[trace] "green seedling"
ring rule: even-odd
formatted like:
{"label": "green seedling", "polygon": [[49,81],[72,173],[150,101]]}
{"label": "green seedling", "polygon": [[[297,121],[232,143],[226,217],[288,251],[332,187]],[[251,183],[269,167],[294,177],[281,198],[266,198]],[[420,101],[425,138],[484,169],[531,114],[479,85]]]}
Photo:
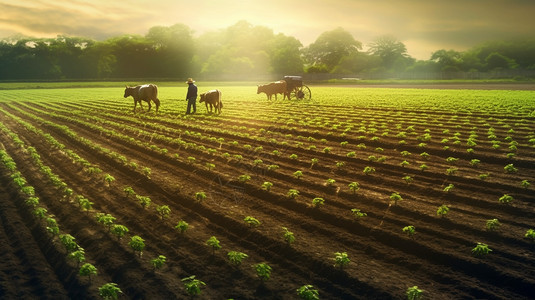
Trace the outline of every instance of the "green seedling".
{"label": "green seedling", "polygon": [[302,286],[296,290],[299,297],[306,300],[319,300],[319,293],[317,289],[315,289],[313,285],[304,285]]}
{"label": "green seedling", "polygon": [[180,220],[174,228],[180,231],[181,235],[182,234],[188,229],[189,225],[186,221],[182,220]]}
{"label": "green seedling", "polygon": [[498,229],[501,225],[501,224],[498,219],[491,219],[486,221],[486,229],[490,231],[494,231]]}
{"label": "green seedling", "polygon": [[189,295],[194,296],[199,295],[201,292],[201,287],[206,285],[205,283],[199,280],[195,279],[195,275],[191,276],[186,278],[184,278],[181,280],[184,284],[186,291]]}
{"label": "green seedling", "polygon": [[118,299],[119,294],[123,293],[116,283],[107,283],[99,287],[99,295],[104,299],[110,299],[114,300]]}
{"label": "green seedling", "polygon": [[251,227],[258,227],[261,223],[260,221],[255,218],[250,216],[246,216],[244,219],[244,222],[248,224]]}
{"label": "green seedling", "polygon": [[151,264],[154,268],[155,270],[160,269],[162,268],[166,261],[166,257],[162,255],[159,255],[159,256],[151,260]]}
{"label": "green seedling", "polygon": [[412,286],[414,287],[409,287],[406,292],[407,298],[409,300],[418,300],[422,298],[424,290],[418,288],[418,286]]}
{"label": "green seedling", "polygon": [[472,254],[476,257],[481,257],[485,256],[491,252],[492,252],[492,249],[489,248],[488,245],[487,245],[483,243],[477,242],[477,246],[472,249]]}
{"label": "green seedling", "polygon": [[446,216],[449,211],[449,207],[445,205],[440,205],[442,206],[438,207],[436,214],[442,218]]}
{"label": "green seedling", "polygon": [[229,251],[227,254],[229,260],[233,265],[237,266],[241,265],[241,264],[243,260],[244,259],[248,257],[248,255],[244,253],[236,251]]}
{"label": "green seedling", "polygon": [[414,235],[416,232],[415,227],[411,225],[405,227],[401,230],[410,237],[414,236]]}
{"label": "green seedling", "polygon": [[270,277],[272,269],[267,263],[260,263],[253,265],[253,267],[255,270],[258,277],[263,281],[268,280]]}
{"label": "green seedling", "polygon": [[346,252],[335,252],[335,256],[334,259],[335,263],[334,265],[335,267],[339,267],[342,269],[350,263],[350,260]]}
{"label": "green seedling", "polygon": [[222,248],[219,241],[215,236],[211,236],[206,242],[207,245],[211,247],[212,247],[213,252],[211,253],[214,254],[216,253],[214,252]]}
{"label": "green seedling", "polygon": [[283,231],[284,229],[283,236],[283,237],[287,244],[290,245],[295,241],[295,237],[292,231],[291,233],[286,227],[282,227]]}

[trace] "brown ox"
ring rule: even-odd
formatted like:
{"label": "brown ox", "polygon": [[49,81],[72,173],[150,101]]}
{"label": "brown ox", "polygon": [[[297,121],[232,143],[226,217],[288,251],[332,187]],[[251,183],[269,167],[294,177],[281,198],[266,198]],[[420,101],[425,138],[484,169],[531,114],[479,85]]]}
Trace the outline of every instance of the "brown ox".
{"label": "brown ox", "polygon": [[286,81],[282,80],[263,85],[258,85],[257,94],[264,93],[267,95],[268,100],[271,100],[273,94],[274,95],[277,101],[277,94],[283,94],[283,101],[288,95],[288,99],[290,98],[288,93],[287,90],[287,85]]}
{"label": "brown ox", "polygon": [[221,91],[217,90],[213,90],[200,94],[200,98],[199,103],[205,102],[206,108],[208,112],[208,105],[210,105],[210,113],[212,113],[212,108],[215,107],[215,112],[220,114],[221,113],[221,109],[223,106],[221,99]]}
{"label": "brown ox", "polygon": [[133,111],[135,112],[137,104],[138,102],[142,110],[143,110],[142,104],[142,100],[147,102],[149,107],[148,110],[149,112],[151,108],[151,100],[155,102],[156,108],[157,113],[160,105],[160,101],[157,96],[158,92],[157,86],[153,84],[146,84],[144,85],[139,85],[134,87],[130,87],[126,86],[124,96],[125,99],[129,96],[132,96],[134,100],[134,107]]}

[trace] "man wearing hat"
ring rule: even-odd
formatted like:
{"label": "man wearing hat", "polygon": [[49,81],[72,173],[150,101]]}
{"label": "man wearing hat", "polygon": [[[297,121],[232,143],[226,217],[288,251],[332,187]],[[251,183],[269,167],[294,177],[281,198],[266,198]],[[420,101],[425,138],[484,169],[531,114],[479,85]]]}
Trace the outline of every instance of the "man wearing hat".
{"label": "man wearing hat", "polygon": [[185,82],[189,85],[186,98],[188,102],[186,114],[190,114],[191,110],[191,106],[193,108],[193,112],[191,113],[196,113],[196,106],[197,90],[197,86],[193,83],[195,82],[192,78],[188,78],[187,82]]}

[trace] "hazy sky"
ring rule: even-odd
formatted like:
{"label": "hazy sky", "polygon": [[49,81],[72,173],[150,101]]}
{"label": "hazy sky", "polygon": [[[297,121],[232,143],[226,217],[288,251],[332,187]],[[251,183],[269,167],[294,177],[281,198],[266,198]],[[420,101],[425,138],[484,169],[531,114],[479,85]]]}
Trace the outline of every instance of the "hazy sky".
{"label": "hazy sky", "polygon": [[196,35],[229,27],[243,19],[254,25],[261,25],[273,29],[275,33],[281,33],[297,38],[306,46],[315,41],[321,33],[341,27],[351,33],[355,39],[367,45],[380,35],[392,35],[406,45],[409,55],[419,59],[429,59],[432,52],[443,49],[465,50],[483,41],[502,39],[519,36],[535,37],[535,0],[189,0],[120,0],[0,0],[0,37],[8,37],[15,34],[22,34],[35,37],[55,37],[59,34],[88,37],[99,40],[123,34],[136,34],[145,35],[152,26],[168,26],[179,23],[189,26]]}

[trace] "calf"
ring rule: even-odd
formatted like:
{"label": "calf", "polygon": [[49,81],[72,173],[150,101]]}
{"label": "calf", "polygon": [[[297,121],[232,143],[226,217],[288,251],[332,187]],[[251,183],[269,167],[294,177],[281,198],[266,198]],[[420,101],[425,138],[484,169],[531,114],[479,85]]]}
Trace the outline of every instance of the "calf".
{"label": "calf", "polygon": [[213,90],[200,94],[200,98],[199,103],[205,102],[206,108],[208,112],[208,106],[210,103],[210,113],[212,113],[212,107],[215,107],[215,112],[220,114],[221,113],[221,109],[223,106],[221,99],[221,91],[217,90]]}

